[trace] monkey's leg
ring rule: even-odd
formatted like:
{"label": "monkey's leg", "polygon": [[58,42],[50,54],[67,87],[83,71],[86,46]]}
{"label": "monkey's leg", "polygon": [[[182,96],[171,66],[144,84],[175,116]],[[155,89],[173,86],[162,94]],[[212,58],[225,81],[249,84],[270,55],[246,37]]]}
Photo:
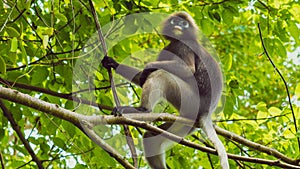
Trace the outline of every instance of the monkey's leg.
{"label": "monkey's leg", "polygon": [[218,154],[220,161],[222,169],[229,169],[228,157],[227,156],[226,150],[223,144],[218,137],[214,128],[213,125],[211,118],[208,115],[206,118],[204,117],[199,120],[201,120],[202,128],[210,141],[212,142]]}
{"label": "monkey's leg", "polygon": [[[166,167],[166,162],[165,151],[166,151],[170,148],[171,148],[174,143],[174,141],[168,139],[161,134],[150,131],[148,131],[144,134],[143,139],[143,143],[145,156],[147,161],[151,168],[156,169],[165,169]],[[177,135],[181,137],[183,137],[187,135],[193,131],[193,130],[194,129],[189,126],[185,126],[181,124],[176,122],[172,123],[168,122],[161,125],[158,127],[160,128]],[[177,140],[178,143],[182,140]]]}
{"label": "monkey's leg", "polygon": [[[144,134],[143,138],[143,142],[145,157],[148,162],[149,166],[154,169],[164,169],[166,168],[165,155],[165,148],[163,144],[164,140],[166,140],[167,139],[157,133],[151,132],[152,131],[148,131]],[[158,127],[163,129],[167,129],[173,124],[171,123],[166,123]]]}
{"label": "monkey's leg", "polygon": [[200,99],[198,87],[196,79],[192,76],[193,77],[183,79],[173,74],[161,69],[160,69],[151,73],[143,86],[143,90],[141,102],[141,107],[143,107],[150,111],[151,111],[156,104],[158,100],[162,98],[166,99],[170,103],[180,112],[180,116],[191,119],[195,120],[197,117],[199,111],[199,107]]}
{"label": "monkey's leg", "polygon": [[[161,98],[165,98],[177,108],[182,116],[184,116],[181,113],[186,113],[192,109],[189,108],[194,106],[190,105],[182,105],[187,104],[187,100],[191,98],[197,100],[192,97],[192,89],[190,85],[176,76],[167,72],[164,70],[158,70],[150,74],[145,83],[143,87],[142,101],[141,106],[146,108],[150,110],[154,107],[157,101]],[[149,131],[144,134],[143,141],[145,156],[151,168],[156,169],[166,169],[165,151],[171,147],[174,142],[165,137],[161,134]],[[179,136],[183,137],[189,134],[194,128],[190,126],[186,126],[181,123],[177,122],[169,122],[161,125],[158,127]],[[198,111],[198,106],[195,106],[196,114]],[[193,100],[188,102],[193,103]],[[180,140],[176,140],[177,142],[182,141]]]}

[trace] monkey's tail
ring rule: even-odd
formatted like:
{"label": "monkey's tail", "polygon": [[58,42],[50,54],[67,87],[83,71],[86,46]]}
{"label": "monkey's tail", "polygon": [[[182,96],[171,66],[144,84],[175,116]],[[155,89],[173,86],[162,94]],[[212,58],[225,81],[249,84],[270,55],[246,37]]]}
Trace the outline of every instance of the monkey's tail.
{"label": "monkey's tail", "polygon": [[201,121],[203,131],[204,131],[208,138],[213,144],[218,154],[220,161],[222,169],[229,169],[228,157],[227,156],[226,150],[223,144],[218,137],[214,128],[213,125],[211,118],[209,116],[206,118],[202,118]]}

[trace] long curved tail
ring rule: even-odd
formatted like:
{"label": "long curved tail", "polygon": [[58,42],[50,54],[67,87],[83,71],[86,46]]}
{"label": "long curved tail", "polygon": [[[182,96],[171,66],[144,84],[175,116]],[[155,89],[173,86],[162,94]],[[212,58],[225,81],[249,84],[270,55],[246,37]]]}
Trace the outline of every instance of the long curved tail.
{"label": "long curved tail", "polygon": [[202,118],[201,121],[203,131],[204,131],[208,138],[213,144],[218,154],[220,161],[222,169],[229,169],[228,157],[227,156],[226,150],[223,144],[218,137],[214,128],[213,125],[212,121],[210,117],[206,117],[208,118]]}

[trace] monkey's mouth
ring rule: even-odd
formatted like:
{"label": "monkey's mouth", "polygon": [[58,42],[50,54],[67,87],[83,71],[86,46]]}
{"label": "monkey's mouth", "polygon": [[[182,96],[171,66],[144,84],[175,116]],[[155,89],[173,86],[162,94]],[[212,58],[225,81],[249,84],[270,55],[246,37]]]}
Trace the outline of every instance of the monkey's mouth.
{"label": "monkey's mouth", "polygon": [[178,36],[178,35],[182,35],[183,34],[182,29],[180,26],[174,26],[173,30],[172,31],[174,34]]}

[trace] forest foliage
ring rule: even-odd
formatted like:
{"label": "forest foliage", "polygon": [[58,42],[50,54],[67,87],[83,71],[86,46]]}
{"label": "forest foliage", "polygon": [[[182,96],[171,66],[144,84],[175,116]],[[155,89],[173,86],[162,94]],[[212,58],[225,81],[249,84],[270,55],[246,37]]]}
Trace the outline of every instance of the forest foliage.
{"label": "forest foliage", "polygon": [[[262,161],[252,161],[240,159],[230,159],[231,168],[280,168],[278,164],[286,164],[297,169],[300,159],[299,131],[300,117],[300,11],[300,2],[289,0],[237,0],[203,0],[199,1],[177,0],[98,0],[93,3],[101,25],[109,55],[118,61],[141,69],[145,64],[156,59],[157,54],[168,42],[159,35],[160,25],[164,18],[175,11],[186,11],[194,18],[201,31],[199,39],[218,59],[222,67],[225,88],[218,112],[214,114],[213,118],[217,126],[258,144],[280,152],[291,161],[284,161],[270,152],[261,151],[261,147],[250,147],[238,141],[219,135],[229,153],[248,158],[258,158]],[[76,168],[124,168],[123,164],[99,146],[85,133],[75,117],[66,117],[63,110],[69,110],[80,115],[108,117],[115,104],[107,71],[100,63],[104,55],[98,36],[95,21],[88,1],[78,0],[53,0],[23,1],[1,0],[0,5],[0,116],[0,159],[2,168]],[[167,163],[170,168],[219,168],[219,161],[217,156],[178,144],[167,152]],[[116,123],[109,125],[97,125],[93,130],[106,142],[117,150],[124,159],[133,165],[132,155],[128,149],[122,126]],[[142,89],[113,73],[118,95],[122,105],[138,106]],[[133,140],[138,153],[138,168],[148,168],[141,147],[141,136],[145,130],[140,126],[129,125]],[[200,130],[186,139],[202,146],[211,146]],[[161,103],[156,107],[155,112],[175,112],[171,105]],[[16,94],[27,94],[32,97],[14,98],[7,93],[14,88]],[[45,103],[50,103],[62,108],[56,112]],[[258,23],[262,32],[262,40],[259,33]],[[263,49],[262,42],[266,45],[266,50]],[[150,123],[156,127],[158,123]],[[267,51],[270,59],[266,55]]]}

